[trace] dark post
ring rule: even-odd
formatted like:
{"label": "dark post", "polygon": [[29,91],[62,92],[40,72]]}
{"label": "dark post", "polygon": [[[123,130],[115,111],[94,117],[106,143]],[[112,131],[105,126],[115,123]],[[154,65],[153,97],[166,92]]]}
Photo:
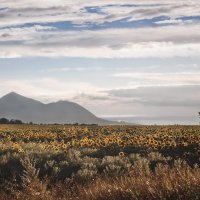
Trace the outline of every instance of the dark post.
{"label": "dark post", "polygon": [[[199,118],[200,120],[200,112],[198,112]],[[200,126],[200,121],[199,124]]]}

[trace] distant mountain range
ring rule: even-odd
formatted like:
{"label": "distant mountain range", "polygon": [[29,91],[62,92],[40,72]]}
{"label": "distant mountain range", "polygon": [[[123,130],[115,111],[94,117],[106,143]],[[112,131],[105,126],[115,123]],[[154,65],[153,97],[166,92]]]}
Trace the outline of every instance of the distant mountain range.
{"label": "distant mountain range", "polygon": [[86,109],[76,103],[71,102],[67,101],[60,101],[53,103],[45,104],[39,101],[29,98],[25,97],[14,92],[12,92],[0,98],[0,118],[4,117],[10,119],[18,119],[24,122],[42,123],[51,124],[57,123],[62,124],[72,124],[76,123],[83,124],[95,124],[104,125],[113,124],[111,125],[120,124],[124,124],[124,123],[106,120],[97,117]]}

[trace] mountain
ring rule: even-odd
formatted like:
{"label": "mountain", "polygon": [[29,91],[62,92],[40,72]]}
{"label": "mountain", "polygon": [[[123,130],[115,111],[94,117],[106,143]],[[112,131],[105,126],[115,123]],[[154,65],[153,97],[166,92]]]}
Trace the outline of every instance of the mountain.
{"label": "mountain", "polygon": [[24,122],[43,123],[54,124],[52,123],[68,124],[72,124],[76,123],[83,124],[98,124],[102,125],[113,124],[119,124],[121,123],[105,120],[97,117],[86,109],[76,103],[71,102],[67,101],[60,101],[53,103],[45,104],[33,99],[25,97],[14,92],[12,92],[0,98],[0,118],[4,117],[10,119],[19,119]]}

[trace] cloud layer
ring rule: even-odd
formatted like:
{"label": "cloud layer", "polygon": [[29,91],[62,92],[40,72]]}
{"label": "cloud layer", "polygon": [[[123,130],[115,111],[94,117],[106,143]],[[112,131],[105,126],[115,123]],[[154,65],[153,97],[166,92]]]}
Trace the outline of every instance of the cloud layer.
{"label": "cloud layer", "polygon": [[174,1],[168,1],[163,2],[156,0],[144,1],[117,0],[105,1],[75,1],[57,1],[44,0],[40,2],[32,0],[27,1],[20,0],[14,3],[11,1],[1,1],[0,14],[1,21],[0,24],[0,57],[4,58],[8,57],[40,56],[57,57],[61,56],[66,57],[72,57],[115,58],[119,57],[126,58],[166,57],[173,57],[178,56],[183,57],[200,56],[200,38],[199,34],[200,30],[200,5],[199,1],[186,1],[182,0]]}
{"label": "cloud layer", "polygon": [[182,120],[188,119],[190,123],[197,123],[197,114],[199,110],[200,94],[199,96],[200,84],[200,0],[142,0],[138,1],[130,0],[73,1],[55,0],[19,0],[15,1],[7,0],[0,0],[0,89],[0,95],[13,91],[35,98],[44,102],[48,102],[66,99],[79,103],[98,115],[111,117],[120,116],[127,119],[137,117],[140,121],[153,119],[155,123],[159,118],[168,123],[171,117]]}

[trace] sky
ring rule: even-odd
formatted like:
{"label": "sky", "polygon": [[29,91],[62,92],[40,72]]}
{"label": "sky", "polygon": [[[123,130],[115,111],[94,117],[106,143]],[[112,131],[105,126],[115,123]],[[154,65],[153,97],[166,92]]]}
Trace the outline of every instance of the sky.
{"label": "sky", "polygon": [[200,110],[200,0],[194,0],[104,0],[39,0],[11,0],[0,0],[0,97],[14,90],[22,95],[36,99],[46,103],[62,100],[72,101],[80,104],[98,116],[108,119],[121,120],[144,124],[198,124],[200,120],[197,115]]}

